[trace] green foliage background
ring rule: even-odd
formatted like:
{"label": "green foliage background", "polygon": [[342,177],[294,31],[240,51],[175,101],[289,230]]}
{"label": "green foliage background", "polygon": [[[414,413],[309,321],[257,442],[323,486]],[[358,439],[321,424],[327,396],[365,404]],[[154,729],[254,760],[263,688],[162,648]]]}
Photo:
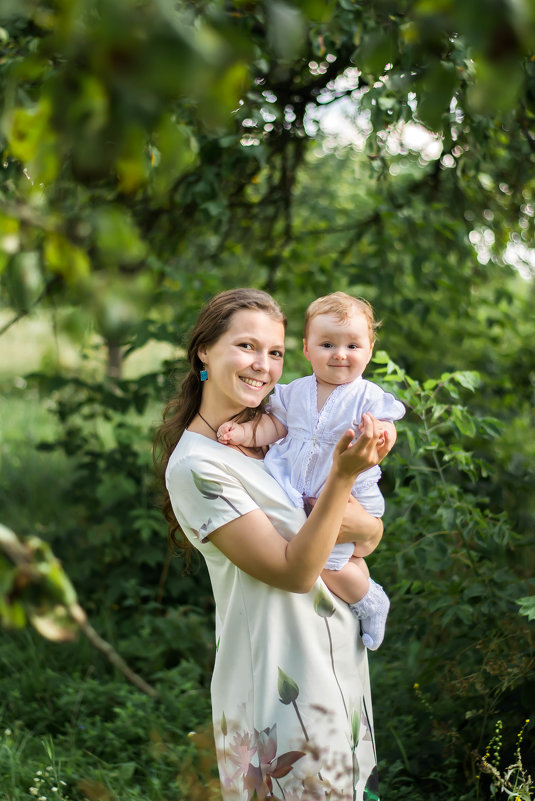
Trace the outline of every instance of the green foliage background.
{"label": "green foliage background", "polygon": [[[369,376],[398,394],[409,408],[384,471],[386,535],[369,566],[393,598],[387,640],[371,661],[383,799],[484,799],[499,792],[478,763],[500,719],[503,723],[502,770],[516,748],[516,734],[534,709],[533,602],[534,313],[533,306],[535,7],[529,0],[460,0],[357,3],[352,0],[237,1],[121,0],[6,0],[0,12],[0,332],[0,348],[29,318],[51,318],[56,337],[69,337],[83,357],[75,371],[48,355],[32,376],[16,358],[2,359],[0,519],[23,538],[36,534],[53,547],[96,629],[160,692],[158,700],[140,695],[83,639],[57,646],[26,629],[4,633],[0,642],[0,800],[21,801],[49,763],[64,799],[138,800],[218,799],[210,756],[208,687],[213,650],[211,590],[201,564],[186,575],[178,558],[165,573],[165,531],[158,507],[151,460],[151,435],[181,370],[181,347],[203,301],[225,287],[251,285],[273,292],[290,318],[285,381],[307,372],[299,349],[304,309],[318,295],[339,289],[369,298],[384,323]],[[21,585],[20,575],[0,556],[1,617],[13,626],[32,616],[55,617],[60,585]],[[522,758],[533,771],[535,751],[527,736]],[[141,370],[127,370],[140,352],[149,354]],[[156,356],[165,344],[171,358]]]}

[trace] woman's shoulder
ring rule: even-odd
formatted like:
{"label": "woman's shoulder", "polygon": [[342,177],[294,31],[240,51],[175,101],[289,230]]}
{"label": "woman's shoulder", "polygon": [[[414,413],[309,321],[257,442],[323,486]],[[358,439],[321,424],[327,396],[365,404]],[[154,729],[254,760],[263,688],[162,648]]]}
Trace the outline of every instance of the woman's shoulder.
{"label": "woman's shoulder", "polygon": [[167,465],[166,473],[172,472],[178,472],[182,469],[188,470],[195,466],[207,461],[217,463],[219,461],[217,453],[214,453],[214,446],[218,449],[219,443],[214,442],[201,434],[185,430],[170,456]]}
{"label": "woman's shoulder", "polygon": [[249,458],[238,450],[227,446],[191,431],[185,430],[170,457],[167,464],[166,475],[192,471],[202,472],[202,468],[206,468],[211,472],[218,472],[224,474],[242,475],[245,470],[254,470],[250,463],[263,465],[263,460]]}

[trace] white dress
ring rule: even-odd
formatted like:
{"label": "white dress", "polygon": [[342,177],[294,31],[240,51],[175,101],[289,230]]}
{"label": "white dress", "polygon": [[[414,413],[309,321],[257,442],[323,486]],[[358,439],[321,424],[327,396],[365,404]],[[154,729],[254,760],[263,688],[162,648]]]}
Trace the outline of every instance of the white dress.
{"label": "white dress", "polygon": [[[403,417],[406,407],[392,395],[384,391],[378,385],[361,377],[350,383],[339,385],[331,392],[318,413],[317,406],[317,383],[315,375],[298,378],[287,385],[277,384],[266,409],[284,424],[288,432],[286,436],[271,446],[265,458],[265,466],[283,488],[296,506],[303,507],[303,497],[318,497],[331,469],[333,449],[340,438],[350,426],[357,432],[363,413],[368,412],[378,419],[393,422]],[[360,473],[351,492],[370,514],[380,518],[384,513],[384,499],[378,485],[382,473],[378,465]],[[353,554],[353,544],[346,543],[335,546],[326,567],[338,571]]]}
{"label": "white dress", "polygon": [[320,578],[306,595],[279,590],[242,572],[210,542],[210,534],[225,523],[260,507],[283,537],[290,541],[305,521],[304,510],[293,505],[261,461],[186,430],[171,456],[166,470],[166,482],[174,512],[188,539],[206,560],[216,603],[216,655],[211,687],[214,734],[224,801],[247,801],[270,798],[289,801],[361,801],[378,798],[376,762],[366,649],[357,635],[358,622],[346,605],[330,592]]}

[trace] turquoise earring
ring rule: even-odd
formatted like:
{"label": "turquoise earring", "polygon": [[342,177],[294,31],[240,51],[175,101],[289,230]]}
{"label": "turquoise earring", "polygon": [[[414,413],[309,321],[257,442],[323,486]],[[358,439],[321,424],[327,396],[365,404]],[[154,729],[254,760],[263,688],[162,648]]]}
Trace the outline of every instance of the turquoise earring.
{"label": "turquoise earring", "polygon": [[204,368],[200,370],[200,378],[201,382],[203,382],[207,380],[208,378],[207,370],[203,367]]}

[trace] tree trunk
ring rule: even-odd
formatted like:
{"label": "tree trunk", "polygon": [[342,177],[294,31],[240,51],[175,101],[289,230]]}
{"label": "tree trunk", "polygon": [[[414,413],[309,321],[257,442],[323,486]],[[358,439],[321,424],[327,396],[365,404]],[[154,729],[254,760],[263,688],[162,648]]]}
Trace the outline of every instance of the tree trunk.
{"label": "tree trunk", "polygon": [[122,357],[122,350],[120,345],[107,341],[108,356],[107,371],[107,376],[108,378],[116,381],[121,379]]}

